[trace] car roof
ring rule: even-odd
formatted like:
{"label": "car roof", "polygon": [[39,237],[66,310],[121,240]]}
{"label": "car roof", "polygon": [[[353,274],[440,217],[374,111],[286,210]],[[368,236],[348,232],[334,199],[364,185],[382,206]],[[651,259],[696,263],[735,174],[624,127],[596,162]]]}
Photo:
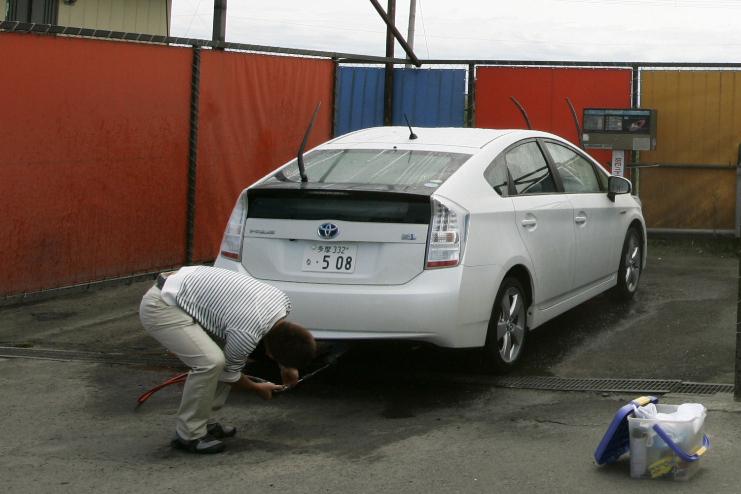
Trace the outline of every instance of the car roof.
{"label": "car roof", "polygon": [[409,128],[400,126],[377,127],[360,130],[341,136],[327,143],[333,145],[345,145],[356,147],[363,144],[382,145],[396,145],[405,147],[411,145],[423,147],[430,146],[451,146],[463,148],[481,149],[494,140],[500,137],[514,132],[523,134],[523,137],[533,136],[535,133],[528,131],[505,129],[459,128],[436,128],[412,127],[418,139],[410,140]]}

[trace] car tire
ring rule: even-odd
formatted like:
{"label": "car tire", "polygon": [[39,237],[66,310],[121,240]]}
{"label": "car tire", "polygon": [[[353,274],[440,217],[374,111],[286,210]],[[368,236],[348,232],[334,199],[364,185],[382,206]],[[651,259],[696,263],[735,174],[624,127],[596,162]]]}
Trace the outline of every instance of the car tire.
{"label": "car tire", "polygon": [[637,289],[640,278],[642,266],[642,244],[641,237],[636,228],[630,227],[626,234],[622,250],[619,267],[617,284],[614,290],[616,297],[620,300],[627,301],[633,298]]}
{"label": "car tire", "polygon": [[497,373],[504,373],[515,367],[523,353],[527,336],[527,304],[526,293],[520,281],[513,277],[506,277],[503,281],[497,294],[488,327],[486,341],[483,351],[482,363],[485,370]]}

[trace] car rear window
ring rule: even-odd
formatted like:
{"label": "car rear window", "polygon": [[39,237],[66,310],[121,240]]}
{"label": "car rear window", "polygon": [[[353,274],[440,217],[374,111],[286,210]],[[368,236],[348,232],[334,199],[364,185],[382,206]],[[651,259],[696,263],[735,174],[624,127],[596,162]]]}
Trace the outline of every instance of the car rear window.
{"label": "car rear window", "polygon": [[[380,150],[350,149],[348,150],[315,150],[304,158],[308,181],[312,183],[353,184],[370,184],[377,185],[438,187],[454,173],[471,156],[467,154],[433,151],[387,149]],[[300,181],[298,167],[295,160],[267,181]]]}

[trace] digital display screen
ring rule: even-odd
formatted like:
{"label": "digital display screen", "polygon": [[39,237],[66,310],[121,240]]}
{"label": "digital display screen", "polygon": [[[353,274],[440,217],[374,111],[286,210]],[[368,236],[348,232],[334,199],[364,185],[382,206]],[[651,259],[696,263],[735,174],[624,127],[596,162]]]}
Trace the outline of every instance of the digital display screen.
{"label": "digital display screen", "polygon": [[651,110],[629,109],[585,109],[583,116],[583,124],[585,132],[600,132],[634,134],[642,134],[649,135],[651,124]]}

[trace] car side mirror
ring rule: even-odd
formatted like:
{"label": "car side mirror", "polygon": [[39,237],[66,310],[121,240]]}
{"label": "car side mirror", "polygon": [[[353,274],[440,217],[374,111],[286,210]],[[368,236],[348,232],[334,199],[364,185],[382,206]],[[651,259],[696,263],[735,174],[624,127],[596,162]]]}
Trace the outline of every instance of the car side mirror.
{"label": "car side mirror", "polygon": [[632,185],[630,181],[622,177],[616,176],[610,176],[608,179],[608,192],[607,194],[609,199],[614,202],[615,200],[615,196],[619,194],[629,194],[632,190]]}

